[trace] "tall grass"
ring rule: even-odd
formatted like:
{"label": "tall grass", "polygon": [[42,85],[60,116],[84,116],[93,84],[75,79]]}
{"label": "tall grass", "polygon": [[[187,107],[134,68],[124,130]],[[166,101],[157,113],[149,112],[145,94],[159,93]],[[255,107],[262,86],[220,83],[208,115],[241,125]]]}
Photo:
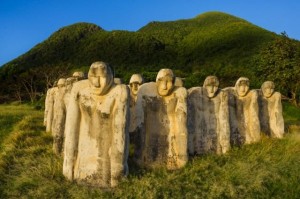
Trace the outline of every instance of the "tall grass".
{"label": "tall grass", "polygon": [[36,113],[36,112],[31,106],[25,105],[1,105],[0,108],[0,152],[1,150],[1,144],[8,134],[11,133],[15,125],[24,117],[32,113]]}
{"label": "tall grass", "polygon": [[[214,155],[201,156],[192,158],[186,167],[177,171],[169,171],[162,169],[148,171],[137,168],[130,159],[130,173],[128,177],[123,179],[117,188],[110,190],[102,190],[75,184],[67,181],[62,174],[62,158],[55,156],[52,152],[52,140],[51,135],[43,130],[42,123],[42,112],[37,111],[33,114],[29,106],[24,109],[25,115],[13,127],[11,132],[2,143],[3,149],[0,155],[0,198],[300,198],[300,131],[289,133],[282,139],[272,139],[265,137],[258,143],[232,149],[228,154],[220,156]],[[289,121],[294,125],[300,121],[300,110],[286,105],[287,107],[293,109]]]}

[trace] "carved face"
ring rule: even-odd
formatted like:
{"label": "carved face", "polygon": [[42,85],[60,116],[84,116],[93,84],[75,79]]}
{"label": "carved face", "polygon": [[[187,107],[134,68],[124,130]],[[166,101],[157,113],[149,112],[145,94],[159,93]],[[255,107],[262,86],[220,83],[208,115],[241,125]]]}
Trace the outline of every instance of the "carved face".
{"label": "carved face", "polygon": [[216,92],[218,89],[218,87],[214,85],[207,85],[206,87],[207,95],[209,98],[213,98],[215,96]]}
{"label": "carved face", "polygon": [[139,74],[133,74],[130,79],[129,84],[131,91],[131,92],[133,95],[137,95],[138,90],[139,88],[143,83],[143,77]]}
{"label": "carved face", "polygon": [[161,69],[158,74],[156,80],[158,94],[161,96],[166,96],[171,94],[174,87],[174,82],[175,78],[173,74],[172,70],[168,69]]}
{"label": "carved face", "polygon": [[170,94],[171,94],[173,87],[173,79],[169,77],[163,77],[165,78],[161,78],[157,81],[158,93],[158,94],[162,96],[166,96]]}
{"label": "carved face", "polygon": [[105,95],[113,84],[113,77],[110,68],[103,62],[96,62],[91,65],[88,75],[88,78],[90,82],[90,84],[92,88],[92,93],[96,95]]}
{"label": "carved face", "polygon": [[244,77],[241,78],[240,77],[236,83],[236,84],[235,88],[238,95],[238,96],[242,97],[246,96],[249,90],[249,79],[247,78],[242,78]]}
{"label": "carved face", "polygon": [[261,89],[264,97],[268,98],[272,96],[273,95],[275,86],[273,82],[269,81],[267,81],[263,83]]}
{"label": "carved face", "polygon": [[214,76],[209,76],[205,79],[203,87],[205,88],[207,96],[210,98],[216,97],[215,96],[218,90],[219,82],[218,78]]}
{"label": "carved face", "polygon": [[138,82],[134,82],[130,83],[130,88],[133,95],[137,95],[137,93],[141,84]]}

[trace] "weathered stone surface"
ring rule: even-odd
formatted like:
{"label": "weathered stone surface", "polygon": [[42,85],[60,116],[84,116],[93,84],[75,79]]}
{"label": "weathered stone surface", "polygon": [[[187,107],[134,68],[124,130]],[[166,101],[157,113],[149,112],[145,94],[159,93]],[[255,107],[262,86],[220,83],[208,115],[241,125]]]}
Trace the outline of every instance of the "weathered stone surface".
{"label": "weathered stone surface", "polygon": [[64,101],[64,97],[66,92],[66,79],[62,78],[58,80],[57,86],[58,88],[56,92],[55,91],[53,110],[53,119],[52,126],[53,146],[53,150],[55,154],[59,155],[62,151],[64,134],[65,125],[66,109]]}
{"label": "weathered stone surface", "polygon": [[260,140],[260,124],[259,120],[258,99],[258,94],[256,90],[249,91],[249,79],[245,77],[242,77],[237,80],[235,87],[230,87],[225,89],[229,94],[229,112],[230,118],[231,140],[231,145],[237,145],[248,144],[256,142]]}
{"label": "weathered stone surface", "polygon": [[70,77],[66,79],[65,92],[64,97],[63,101],[64,100],[65,107],[69,106],[68,105],[71,92],[71,88],[72,89],[74,83],[78,81],[77,78],[71,77]]}
{"label": "weathered stone surface", "polygon": [[208,76],[205,80],[203,87],[194,87],[188,90],[188,114],[189,150],[190,155],[198,154],[215,153],[219,154],[226,153],[230,148],[230,133],[229,116],[228,97],[227,93],[218,88],[219,84],[218,78],[214,76]]}
{"label": "weathered stone surface", "polygon": [[117,84],[123,84],[123,82],[121,78],[114,78],[114,83]]}
{"label": "weathered stone surface", "polygon": [[138,92],[136,108],[138,131],[137,129],[139,143],[138,141],[135,151],[135,160],[140,166],[153,168],[160,167],[165,167],[171,170],[180,168],[184,166],[188,160],[187,149],[187,127],[186,123],[187,105],[186,103],[187,93],[186,89],[182,87],[174,87],[175,78],[171,69],[161,69],[158,74],[155,82],[146,83],[141,86]]}
{"label": "weathered stone surface", "polygon": [[75,71],[72,76],[73,77],[77,80],[75,81],[79,81],[85,79],[85,76],[83,72],[81,71]]}
{"label": "weathered stone surface", "polygon": [[183,87],[183,82],[182,78],[178,77],[176,77],[175,80],[175,86],[179,87]]}
{"label": "weathered stone surface", "polygon": [[99,187],[113,187],[117,185],[121,177],[127,174],[128,170],[127,162],[128,152],[128,123],[129,91],[126,85],[114,85],[112,72],[109,66],[103,62],[96,62],[91,65],[88,75],[88,80],[83,80],[75,83],[72,88],[71,95],[67,111],[65,134],[65,144],[64,155],[63,174],[70,180],[76,180],[77,182]]}
{"label": "weathered stone surface", "polygon": [[[132,133],[136,130],[136,109],[135,111],[136,106],[137,94],[140,87],[143,83],[144,82],[143,78],[141,74],[133,74],[130,79],[129,83],[130,93],[130,119],[129,132]],[[131,137],[134,137],[133,133],[132,135],[131,133]],[[132,139],[131,139],[132,141],[134,140]]]}
{"label": "weathered stone surface", "polygon": [[51,132],[52,130],[53,113],[54,107],[54,103],[55,93],[56,93],[58,89],[57,86],[57,82],[55,82],[53,88],[48,89],[46,96],[45,103],[44,121],[44,125],[46,126],[46,132]]}
{"label": "weathered stone surface", "polygon": [[281,94],[278,92],[274,92],[275,86],[273,82],[271,81],[267,81],[262,84],[261,89],[260,91],[259,89],[259,116],[261,128],[261,131],[271,137],[280,138],[282,138],[284,134],[284,121],[282,113]]}
{"label": "weathered stone surface", "polygon": [[53,142],[53,149],[54,153],[58,155],[62,154],[63,150],[64,142],[65,135],[64,134],[66,118],[66,112],[69,101],[70,96],[72,87],[74,83],[80,80],[84,77],[82,72],[76,72],[72,75],[79,75],[77,76],[73,76],[66,79],[61,78],[58,82],[58,89],[55,95],[54,106],[54,111],[53,109],[54,117],[52,126]]}

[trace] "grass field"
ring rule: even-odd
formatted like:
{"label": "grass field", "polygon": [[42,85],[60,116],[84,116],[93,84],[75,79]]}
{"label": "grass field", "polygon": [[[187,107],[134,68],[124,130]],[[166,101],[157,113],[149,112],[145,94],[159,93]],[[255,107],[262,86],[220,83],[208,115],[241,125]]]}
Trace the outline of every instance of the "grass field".
{"label": "grass field", "polygon": [[42,124],[44,112],[35,110],[30,106],[22,105],[16,106],[0,105],[0,123],[1,127],[0,136],[0,189],[0,198],[300,198],[300,133],[299,129],[300,115],[300,110],[284,102],[284,115],[286,124],[293,127],[281,140],[264,137],[261,142],[254,144],[232,149],[228,154],[220,156],[210,155],[192,158],[186,167],[180,170],[171,172],[163,169],[149,171],[138,169],[129,159],[130,169],[130,175],[123,180],[117,188],[110,190],[102,190],[82,186],[66,181],[62,173],[62,159],[52,154],[52,138],[50,134],[45,132]]}

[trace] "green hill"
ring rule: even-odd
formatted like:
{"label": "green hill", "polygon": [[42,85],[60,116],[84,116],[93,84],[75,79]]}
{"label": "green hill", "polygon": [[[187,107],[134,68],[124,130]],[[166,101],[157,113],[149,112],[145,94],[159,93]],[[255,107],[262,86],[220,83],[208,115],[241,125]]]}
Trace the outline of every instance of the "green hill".
{"label": "green hill", "polygon": [[[159,68],[172,68],[178,76],[187,77],[187,88],[201,83],[204,77],[209,74],[214,74],[219,76],[224,85],[231,85],[240,75],[253,76],[254,60],[261,48],[278,36],[273,33],[252,24],[244,20],[225,13],[215,12],[208,12],[191,19],[166,22],[151,22],[136,32],[122,31],[106,31],[96,25],[88,23],[79,23],[62,28],[56,32],[43,42],[37,45],[26,53],[2,66],[0,70],[0,88],[5,87],[9,89],[1,89],[0,95],[7,95],[12,99],[14,91],[6,86],[14,83],[17,77],[33,69],[40,70],[45,67],[54,69],[68,67],[68,70],[82,69],[87,70],[90,64],[95,61],[100,60],[110,63],[114,68],[116,76],[123,77],[126,82],[132,73],[143,73],[148,80],[152,80]],[[37,90],[44,93],[45,85],[41,78],[38,74],[35,81],[39,83]]]}

